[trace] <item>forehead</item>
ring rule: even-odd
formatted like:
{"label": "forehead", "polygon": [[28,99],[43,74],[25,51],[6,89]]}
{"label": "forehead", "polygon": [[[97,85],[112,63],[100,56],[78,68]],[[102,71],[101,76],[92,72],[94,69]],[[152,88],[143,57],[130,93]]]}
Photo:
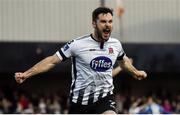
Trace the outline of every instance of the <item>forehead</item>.
{"label": "forehead", "polygon": [[101,20],[105,20],[103,19],[108,20],[112,20],[112,15],[109,13],[102,13],[98,15],[98,19]]}

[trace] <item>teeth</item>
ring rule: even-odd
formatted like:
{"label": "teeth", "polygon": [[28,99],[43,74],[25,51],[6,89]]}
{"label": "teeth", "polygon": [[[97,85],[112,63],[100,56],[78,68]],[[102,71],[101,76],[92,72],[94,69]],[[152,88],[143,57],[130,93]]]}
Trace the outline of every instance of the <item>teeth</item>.
{"label": "teeth", "polygon": [[103,32],[110,32],[110,29],[104,29]]}

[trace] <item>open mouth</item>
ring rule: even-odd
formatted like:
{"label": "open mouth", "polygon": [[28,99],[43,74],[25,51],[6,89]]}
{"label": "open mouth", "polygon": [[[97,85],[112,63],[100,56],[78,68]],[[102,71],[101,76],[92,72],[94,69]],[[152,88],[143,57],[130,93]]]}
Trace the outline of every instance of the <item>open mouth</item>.
{"label": "open mouth", "polygon": [[110,31],[110,29],[103,29],[103,33],[107,36],[109,35]]}
{"label": "open mouth", "polygon": [[103,32],[107,34],[110,33],[110,29],[103,29]]}

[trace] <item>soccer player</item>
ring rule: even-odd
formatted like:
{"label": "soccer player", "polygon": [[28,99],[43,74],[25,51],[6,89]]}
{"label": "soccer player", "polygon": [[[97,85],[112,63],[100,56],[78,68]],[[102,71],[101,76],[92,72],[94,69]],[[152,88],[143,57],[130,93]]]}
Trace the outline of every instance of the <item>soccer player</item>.
{"label": "soccer player", "polygon": [[64,61],[68,58],[72,58],[72,81],[70,95],[70,104],[69,113],[73,113],[80,114],[78,113],[89,114],[95,113],[98,114],[116,114],[115,109],[115,102],[113,96],[113,91],[114,85],[113,87],[112,70],[113,66],[116,60],[120,61],[121,68],[129,72],[135,78],[139,80],[146,78],[147,75],[145,71],[138,70],[132,65],[129,59],[126,55],[121,45],[120,41],[116,39],[111,37],[111,33],[113,28],[113,13],[111,9],[106,7],[99,7],[93,11],[92,16],[92,25],[94,30],[91,34],[76,38],[66,44],[58,51],[55,54],[44,59],[35,65],[31,68],[24,72],[19,72],[15,73],[15,78],[18,83],[23,83],[26,79],[38,74],[49,70],[62,61]]}

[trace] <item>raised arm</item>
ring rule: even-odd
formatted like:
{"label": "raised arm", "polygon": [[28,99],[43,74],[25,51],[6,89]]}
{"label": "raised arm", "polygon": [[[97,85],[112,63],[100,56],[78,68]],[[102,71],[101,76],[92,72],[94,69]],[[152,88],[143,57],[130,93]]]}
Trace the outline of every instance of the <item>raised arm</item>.
{"label": "raised arm", "polygon": [[126,55],[125,57],[124,55],[123,60],[120,61],[120,65],[122,69],[128,72],[136,79],[140,80],[146,78],[147,76],[146,72],[141,70],[136,69],[132,64],[130,60]]}
{"label": "raised arm", "polygon": [[[113,67],[112,73],[112,77],[114,77],[122,71],[123,71],[121,67],[119,66],[121,65],[118,66],[114,68]],[[131,64],[133,64],[133,59],[131,58],[129,58]]]}
{"label": "raised arm", "polygon": [[60,58],[55,54],[54,55],[47,57],[39,62],[40,63],[35,64],[35,65],[26,71],[24,72],[16,72],[15,75],[15,79],[17,83],[23,83],[26,79],[31,77],[32,76],[37,75],[37,74],[45,72],[49,70],[55,66],[57,64],[61,62]]}
{"label": "raised arm", "polygon": [[112,71],[112,77],[114,77],[122,71],[122,68],[119,66],[115,67]]}

